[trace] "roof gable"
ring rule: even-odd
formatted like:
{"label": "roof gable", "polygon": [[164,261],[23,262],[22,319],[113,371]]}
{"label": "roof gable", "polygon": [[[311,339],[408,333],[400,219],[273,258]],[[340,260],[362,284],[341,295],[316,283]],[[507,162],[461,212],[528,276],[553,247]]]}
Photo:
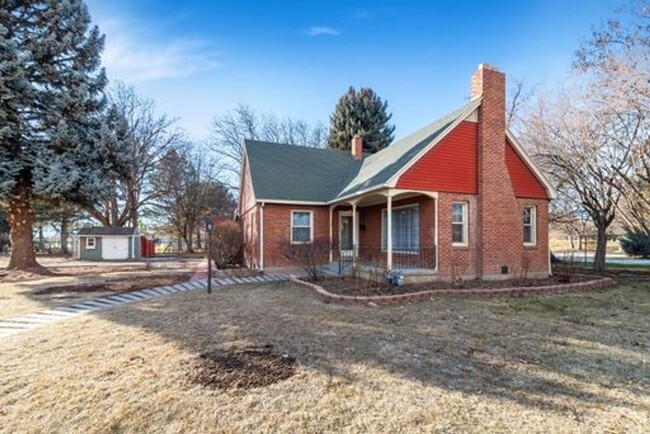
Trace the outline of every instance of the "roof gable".
{"label": "roof gable", "polygon": [[363,160],[362,168],[357,175],[338,196],[342,197],[386,184],[394,177],[416,160],[419,155],[427,150],[429,146],[446,135],[450,130],[452,126],[474,111],[480,104],[480,99],[475,99],[464,106],[439,119],[419,130],[405,137]]}
{"label": "roof gable", "polygon": [[478,123],[469,121],[462,121],[434,146],[430,149],[399,177],[396,184],[396,188],[472,194],[478,194]]}
{"label": "roof gable", "polygon": [[[506,163],[516,196],[521,197],[555,199],[558,194],[550,182],[510,131],[506,129]],[[540,187],[544,190],[543,196],[539,189]]]}

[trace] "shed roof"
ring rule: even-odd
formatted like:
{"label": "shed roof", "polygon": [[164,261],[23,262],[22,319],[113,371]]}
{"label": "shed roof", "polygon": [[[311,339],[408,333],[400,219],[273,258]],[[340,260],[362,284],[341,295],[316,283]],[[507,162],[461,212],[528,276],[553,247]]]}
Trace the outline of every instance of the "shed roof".
{"label": "shed roof", "polygon": [[128,227],[84,227],[78,230],[78,235],[87,236],[127,236],[136,235],[138,231],[134,228]]}

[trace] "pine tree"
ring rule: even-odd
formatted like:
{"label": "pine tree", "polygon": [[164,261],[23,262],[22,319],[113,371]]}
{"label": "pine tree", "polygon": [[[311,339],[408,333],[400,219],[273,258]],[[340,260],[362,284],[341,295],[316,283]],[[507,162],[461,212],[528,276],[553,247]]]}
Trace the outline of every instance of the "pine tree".
{"label": "pine tree", "polygon": [[395,126],[389,123],[392,116],[387,110],[388,103],[380,98],[371,88],[361,88],[358,92],[351,86],[347,93],[342,96],[337,103],[334,113],[330,116],[331,124],[329,138],[329,147],[334,149],[349,150],[352,138],[357,134],[363,136],[363,152],[374,153],[388,146],[393,141]]}
{"label": "pine tree", "polygon": [[7,199],[12,248],[9,269],[38,269],[33,248],[32,226],[34,215],[31,203],[34,198],[46,200],[55,199],[79,204],[93,201],[106,192],[105,175],[113,170],[110,150],[101,146],[100,137],[106,78],[99,62],[104,40],[96,26],[92,26],[87,8],[82,0],[2,0],[0,11],[0,199]]}

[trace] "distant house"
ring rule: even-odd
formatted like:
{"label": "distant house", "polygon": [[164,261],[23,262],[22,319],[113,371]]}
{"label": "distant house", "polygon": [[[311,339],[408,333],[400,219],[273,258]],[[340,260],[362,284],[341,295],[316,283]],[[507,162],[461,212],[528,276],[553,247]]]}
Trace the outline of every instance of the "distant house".
{"label": "distant house", "polygon": [[555,197],[554,189],[506,127],[505,98],[505,75],[489,65],[481,64],[471,79],[471,100],[464,106],[370,156],[362,155],[362,139],[358,136],[353,139],[350,152],[300,147],[292,145],[245,140],[239,210],[245,236],[245,251],[248,264],[262,269],[290,265],[282,253],[282,245],[325,241],[330,245],[329,260],[335,262],[348,257],[359,263],[381,263],[388,268],[429,275],[433,278],[504,278],[523,273],[529,276],[549,275],[548,218],[549,201]]}
{"label": "distant house", "polygon": [[78,258],[82,260],[98,261],[109,260],[140,260],[140,236],[137,229],[125,227],[86,227],[80,229],[77,234],[77,246]]}

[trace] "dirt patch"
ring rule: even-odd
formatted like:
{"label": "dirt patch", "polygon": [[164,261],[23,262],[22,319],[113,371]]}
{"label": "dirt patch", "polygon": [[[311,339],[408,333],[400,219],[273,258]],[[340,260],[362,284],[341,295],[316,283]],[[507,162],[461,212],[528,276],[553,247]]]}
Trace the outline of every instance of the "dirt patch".
{"label": "dirt patch", "polygon": [[[359,278],[347,277],[335,277],[322,279],[315,283],[322,287],[329,292],[340,295],[359,296],[390,295],[406,294],[424,291],[456,289],[499,289],[517,287],[535,287],[556,285],[569,283],[561,277],[552,277],[540,279],[487,281],[477,279],[463,281],[461,285],[456,285],[452,282],[441,281],[413,284],[406,284],[402,286],[397,286]],[[593,280],[593,276],[571,276],[571,283]]]}
{"label": "dirt patch", "polygon": [[68,294],[72,299],[78,294],[102,292],[121,293],[129,292],[154,287],[171,285],[187,281],[191,277],[189,273],[160,276],[149,276],[135,277],[96,284],[96,283],[69,285],[62,285],[47,287],[34,292],[34,296],[60,296],[57,298],[63,298]]}
{"label": "dirt patch", "polygon": [[203,353],[198,356],[190,368],[188,375],[190,381],[208,388],[227,390],[244,390],[268,386],[291,377],[294,373],[295,359],[285,354],[279,354],[272,351],[272,345],[266,345],[261,347],[253,346],[240,349],[218,350]]}
{"label": "dirt patch", "polygon": [[0,282],[18,282],[36,280],[42,279],[56,275],[45,267],[36,267],[36,268],[25,270],[6,270],[0,273]]}

